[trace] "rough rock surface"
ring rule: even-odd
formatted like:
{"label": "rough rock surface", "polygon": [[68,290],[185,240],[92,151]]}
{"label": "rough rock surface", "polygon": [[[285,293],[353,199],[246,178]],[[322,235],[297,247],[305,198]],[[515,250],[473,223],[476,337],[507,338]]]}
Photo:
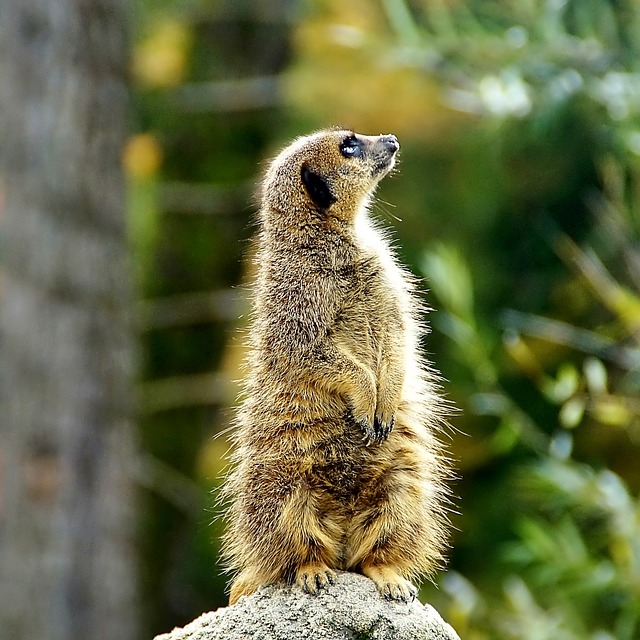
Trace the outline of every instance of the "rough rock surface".
{"label": "rough rock surface", "polygon": [[417,601],[408,604],[387,601],[379,595],[372,581],[363,576],[351,573],[340,573],[335,585],[315,596],[304,594],[299,588],[278,585],[262,588],[252,596],[241,598],[236,605],[204,614],[183,628],[158,636],[154,640],[291,640],[297,638],[335,640],[460,640],[458,636],[430,605],[423,605]]}

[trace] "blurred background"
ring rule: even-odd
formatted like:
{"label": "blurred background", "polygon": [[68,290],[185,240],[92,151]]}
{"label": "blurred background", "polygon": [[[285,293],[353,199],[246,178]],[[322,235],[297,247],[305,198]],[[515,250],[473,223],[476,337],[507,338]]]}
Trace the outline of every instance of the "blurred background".
{"label": "blurred background", "polygon": [[138,497],[135,503],[138,637],[150,637],[226,604],[225,579],[217,563],[221,526],[214,495],[224,469],[228,440],[217,436],[230,425],[243,355],[242,329],[247,308],[245,258],[254,229],[255,189],[266,160],[295,136],[335,123],[367,134],[396,133],[402,145],[400,170],[381,184],[372,214],[392,230],[400,257],[422,281],[432,329],[425,348],[444,377],[444,391],[459,409],[445,437],[458,474],[449,569],[421,589],[420,600],[431,602],[465,639],[638,640],[640,632],[640,5],[628,0],[136,0],[129,15],[132,122],[123,140],[122,164],[127,181],[126,228],[135,288],[130,304],[138,362],[136,452],[130,456]]}

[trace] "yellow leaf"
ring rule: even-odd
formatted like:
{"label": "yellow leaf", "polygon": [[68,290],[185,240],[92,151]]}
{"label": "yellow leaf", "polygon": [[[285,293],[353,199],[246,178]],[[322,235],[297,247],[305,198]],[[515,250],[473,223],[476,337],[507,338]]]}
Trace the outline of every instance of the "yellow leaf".
{"label": "yellow leaf", "polygon": [[632,415],[629,409],[624,402],[617,398],[613,397],[597,399],[590,408],[590,412],[594,418],[603,424],[614,426],[625,426],[630,422]]}
{"label": "yellow leaf", "polygon": [[162,162],[162,150],[157,139],[153,134],[147,133],[135,135],[128,140],[123,151],[122,160],[125,172],[131,177],[135,179],[146,179],[156,174]]}
{"label": "yellow leaf", "polygon": [[140,83],[149,87],[165,88],[174,86],[183,81],[185,75],[188,55],[191,43],[191,35],[186,26],[176,20],[170,19],[165,19],[158,22],[150,34],[134,49],[133,62],[133,74]]}

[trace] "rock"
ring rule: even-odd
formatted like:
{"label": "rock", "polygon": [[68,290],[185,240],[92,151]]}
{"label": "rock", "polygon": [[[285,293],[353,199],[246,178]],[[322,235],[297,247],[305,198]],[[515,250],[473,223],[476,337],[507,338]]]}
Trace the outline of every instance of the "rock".
{"label": "rock", "polygon": [[372,581],[365,577],[354,573],[340,573],[335,585],[315,596],[305,594],[296,586],[276,585],[262,588],[251,596],[241,598],[236,605],[204,614],[183,628],[157,636],[154,640],[290,640],[298,638],[332,640],[461,640],[451,627],[443,621],[434,608],[416,601],[409,604],[387,601],[379,595]]}

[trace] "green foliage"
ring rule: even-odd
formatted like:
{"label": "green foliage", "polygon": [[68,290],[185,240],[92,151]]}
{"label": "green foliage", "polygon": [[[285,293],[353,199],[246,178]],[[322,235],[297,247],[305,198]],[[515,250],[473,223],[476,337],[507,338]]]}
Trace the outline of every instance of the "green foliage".
{"label": "green foliage", "polygon": [[640,507],[619,477],[609,470],[597,472],[587,465],[550,456],[545,460],[521,470],[518,489],[529,508],[529,514],[518,519],[515,539],[504,547],[505,574],[502,580],[502,592],[493,599],[482,595],[457,573],[445,578],[442,583],[453,599],[452,610],[464,613],[462,623],[484,631],[474,637],[535,638],[615,638],[619,640],[633,640],[640,629],[640,543],[637,535],[640,524]]}
{"label": "green foliage", "polygon": [[[608,323],[606,331],[633,339],[623,351],[599,332],[514,313],[504,316],[502,344],[489,345],[474,314],[471,273],[462,256],[451,247],[437,246],[426,253],[422,266],[442,309],[433,323],[453,340],[457,348],[453,353],[473,373],[477,391],[471,398],[467,408],[478,416],[493,416],[495,428],[486,438],[484,459],[509,463],[507,471],[496,485],[487,484],[471,518],[483,521],[482,527],[503,526],[485,503],[510,504],[513,511],[504,540],[480,551],[495,564],[489,575],[478,575],[476,587],[457,573],[443,579],[444,588],[451,597],[450,612],[460,630],[467,629],[478,638],[612,638],[633,640],[640,632],[640,501],[633,497],[621,476],[600,463],[597,471],[592,451],[585,450],[583,429],[590,428],[593,436],[607,442],[611,429],[622,430],[631,446],[640,421],[639,382],[636,374],[640,360],[637,337],[629,332],[637,321],[636,306],[640,297],[622,284],[607,281],[606,290],[598,291],[603,279],[587,282],[598,295],[598,303],[606,305],[616,290],[625,290],[624,300]],[[538,394],[538,403],[546,402],[556,407],[556,419],[541,425],[532,417],[530,409],[522,409],[512,391],[514,371],[499,370],[500,351],[510,356],[517,373],[531,381]],[[520,330],[529,331],[535,338],[607,357],[607,362],[593,354],[582,357],[582,367],[575,366],[575,354],[559,350],[543,364]],[[585,276],[608,273],[595,254],[570,244],[576,267]],[[464,540],[478,552],[479,544]],[[555,376],[544,371],[555,367]],[[579,456],[593,464],[578,461]]]}
{"label": "green foliage", "polygon": [[[570,190],[574,211],[567,216],[567,199],[541,180],[524,199],[509,185],[506,200],[528,220],[533,252],[522,270],[523,244],[492,249],[508,252],[513,298],[502,297],[489,314],[483,303],[485,283],[479,280],[474,254],[450,244],[431,245],[419,263],[436,299],[432,325],[452,342],[441,364],[466,415],[460,422],[474,442],[456,445],[466,479],[462,480],[463,510],[453,563],[456,570],[443,577],[442,584],[450,599],[442,603],[463,638],[636,639],[640,634],[640,484],[636,466],[640,425],[639,251],[637,147],[640,119],[637,14],[628,3],[564,2],[441,4],[413,12],[424,37],[413,44],[396,29],[398,42],[439,52],[443,94],[453,107],[480,115],[478,126],[489,134],[505,159],[517,157],[525,171],[538,173],[540,161],[551,157],[534,151],[544,139],[553,153],[583,154],[593,168]],[[573,149],[564,143],[570,129],[561,124],[571,118],[592,135],[592,144]],[[520,297],[522,291],[536,283],[544,288],[547,300]],[[501,225],[509,227],[516,219],[502,214]]]}
{"label": "green foliage", "polygon": [[534,114],[540,125],[567,101],[581,97],[603,107],[615,125],[610,128],[633,150],[638,143],[624,137],[632,131],[623,123],[640,112],[640,93],[638,81],[639,45],[637,36],[640,18],[633,0],[613,4],[607,0],[577,0],[513,2],[417,2],[415,13],[410,12],[406,0],[387,0],[382,3],[399,46],[413,51],[411,58],[428,66],[443,77],[452,106],[475,113],[500,117],[523,117]]}

